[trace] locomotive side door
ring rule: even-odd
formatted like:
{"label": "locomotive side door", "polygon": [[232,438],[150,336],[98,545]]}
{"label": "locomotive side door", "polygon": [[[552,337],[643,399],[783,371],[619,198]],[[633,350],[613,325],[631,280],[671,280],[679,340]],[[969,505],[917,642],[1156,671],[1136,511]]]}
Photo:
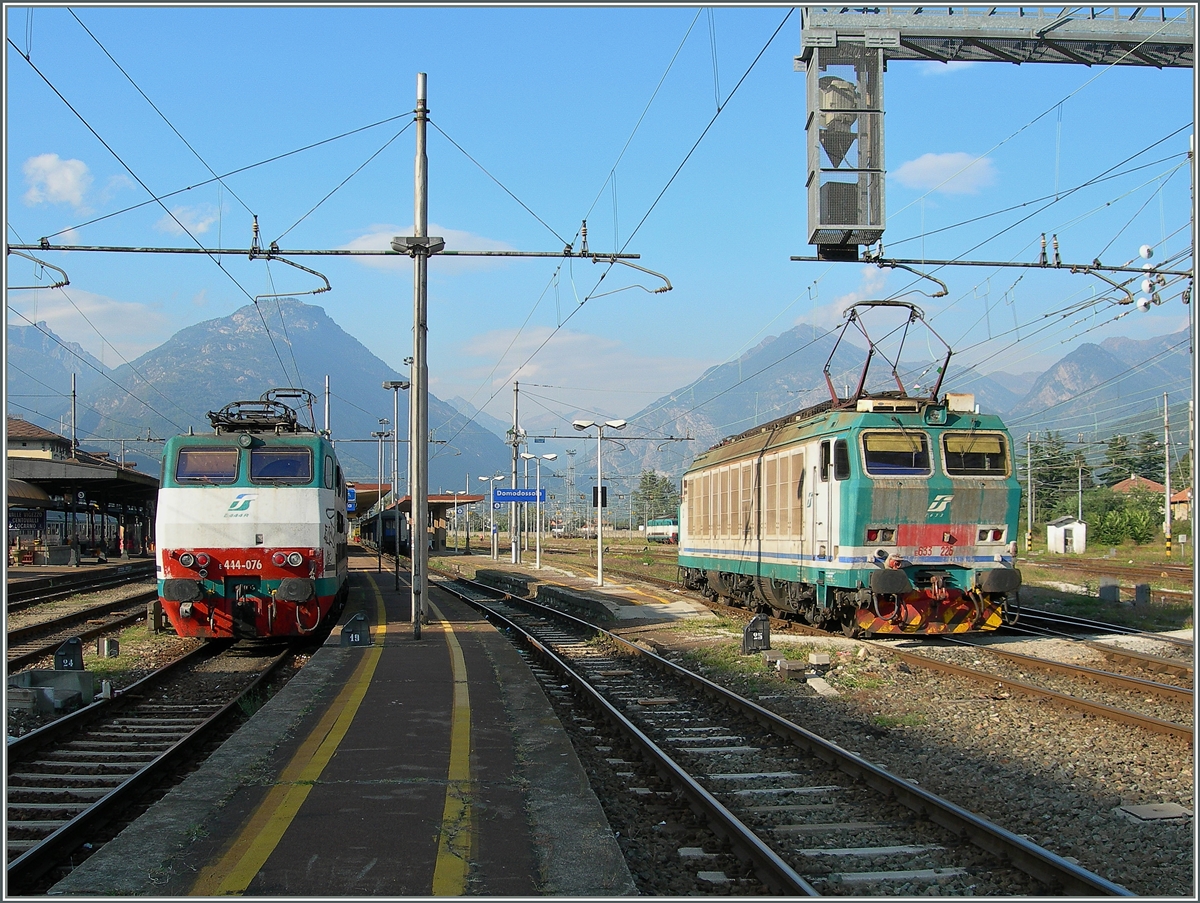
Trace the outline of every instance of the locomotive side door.
{"label": "locomotive side door", "polygon": [[829,439],[820,442],[818,458],[813,467],[810,516],[812,525],[811,540],[811,548],[814,559],[821,561],[828,559],[830,555],[829,541],[833,499],[832,485],[833,469],[833,440]]}

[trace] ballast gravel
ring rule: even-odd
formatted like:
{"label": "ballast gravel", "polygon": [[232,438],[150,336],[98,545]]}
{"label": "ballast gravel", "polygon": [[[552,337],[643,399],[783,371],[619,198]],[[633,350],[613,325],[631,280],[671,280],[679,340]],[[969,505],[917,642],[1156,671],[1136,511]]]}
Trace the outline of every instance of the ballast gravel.
{"label": "ballast gravel", "polygon": [[[1194,814],[1195,810],[1194,750],[1186,741],[1066,710],[1041,700],[903,663],[878,648],[839,638],[780,638],[772,640],[792,658],[805,659],[810,651],[830,652],[831,664],[824,677],[838,696],[820,696],[802,680],[786,680],[766,669],[749,676],[711,667],[702,670],[705,676],[946,799],[1087,868],[1139,895],[1190,896],[1195,892]],[[740,637],[715,639],[711,628],[698,638],[676,628],[637,634],[661,654],[685,665],[696,646],[740,643]],[[1176,803],[1190,814],[1170,820],[1140,821],[1124,812],[1121,807]],[[938,893],[930,887],[917,893]]]}

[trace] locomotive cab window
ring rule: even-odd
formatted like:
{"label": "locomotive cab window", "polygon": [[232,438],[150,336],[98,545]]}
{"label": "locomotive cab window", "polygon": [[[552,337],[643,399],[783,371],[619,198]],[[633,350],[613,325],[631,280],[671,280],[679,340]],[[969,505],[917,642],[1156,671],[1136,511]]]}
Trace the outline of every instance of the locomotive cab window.
{"label": "locomotive cab window", "polygon": [[260,447],[251,449],[250,456],[250,476],[252,481],[267,483],[279,482],[286,483],[307,483],[312,480],[313,472],[312,450],[301,447]]}
{"label": "locomotive cab window", "polygon": [[175,479],[180,482],[226,484],[233,483],[237,477],[239,452],[237,448],[186,447],[179,450],[175,465]]}
{"label": "locomotive cab window", "polygon": [[1009,472],[1009,459],[1005,437],[995,433],[969,433],[946,432],[942,438],[944,464],[947,475],[1006,477]]}
{"label": "locomotive cab window", "polygon": [[928,438],[923,432],[894,430],[894,431],[864,433],[862,438],[864,467],[867,473],[874,476],[892,476],[929,475],[932,471]]}
{"label": "locomotive cab window", "polygon": [[848,479],[850,475],[850,468],[848,442],[843,439],[839,439],[834,442],[833,455],[833,461],[834,479],[839,481]]}

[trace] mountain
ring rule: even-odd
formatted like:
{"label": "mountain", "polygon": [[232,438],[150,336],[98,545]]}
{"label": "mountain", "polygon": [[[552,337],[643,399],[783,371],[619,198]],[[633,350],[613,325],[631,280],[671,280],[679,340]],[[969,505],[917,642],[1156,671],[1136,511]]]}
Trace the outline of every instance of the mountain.
{"label": "mountain", "polygon": [[56,422],[61,416],[64,424],[63,430],[69,435],[71,400],[71,375],[75,373],[77,401],[110,372],[106,366],[76,343],[65,341],[51,330],[44,320],[33,326],[9,326],[7,330],[6,365],[6,395],[11,415],[40,420],[47,429],[59,430]]}
{"label": "mountain", "polygon": [[[830,398],[822,371],[833,347],[835,336],[818,334],[817,328],[802,324],[776,337],[768,338],[736,360],[709,369],[699,379],[664,396],[630,418],[640,436],[660,439],[626,441],[616,432],[612,450],[604,450],[605,468],[627,476],[649,469],[679,477],[695,455],[731,435]],[[973,369],[959,369],[952,358],[940,392],[972,392],[981,410],[1000,415],[1016,436],[1051,429],[1073,435],[1083,431],[1099,441],[1153,413],[1164,389],[1175,399],[1189,398],[1190,368],[1187,331],[1145,340],[1114,338],[1077,348],[1043,373],[1013,375],[998,371],[986,376]],[[866,351],[852,342],[849,331],[829,367],[836,390],[844,397],[857,382]],[[927,393],[936,377],[936,365],[902,362],[899,376],[910,394]],[[897,388],[884,359],[874,358],[867,391]],[[687,437],[693,441],[676,443],[671,437]],[[586,471],[586,456],[575,463]]]}
{"label": "mountain", "polygon": [[511,422],[503,421],[486,413],[459,396],[455,396],[447,402],[456,410],[468,418],[473,419],[475,423],[493,433],[504,441],[512,425]]}
{"label": "mountain", "polygon": [[[726,437],[829,398],[823,371],[837,338],[804,323],[778,336],[771,336],[736,360],[710,368],[695,381],[660,398],[630,418],[639,436],[659,439],[625,441],[620,434],[613,434],[614,448],[604,453],[605,467],[630,476],[648,469],[679,476],[694,456]],[[847,341],[840,345],[830,367],[831,377],[840,393],[856,383],[866,352]],[[693,437],[691,442],[677,442],[668,437]],[[586,469],[586,458],[582,455],[576,466]]]}
{"label": "mountain", "polygon": [[[319,429],[324,423],[323,393],[325,376],[329,376],[332,396],[330,426],[347,478],[375,482],[378,470],[378,441],[369,437],[380,428],[379,417],[392,419],[393,399],[381,382],[403,378],[330,319],[321,307],[283,298],[278,304],[245,306],[228,316],[186,327],[160,346],[111,372],[113,383],[96,384],[86,397],[88,411],[80,417],[80,428],[94,435],[140,436],[147,430],[160,438],[188,431],[211,432],[206,413],[238,400],[256,400],[268,389],[281,386],[284,372],[293,386],[297,381],[318,396],[311,413]],[[464,486],[464,474],[491,472],[510,458],[509,450],[496,435],[470,421],[449,404],[429,396],[429,423],[436,444],[430,450],[430,490]],[[401,440],[407,439],[407,393],[400,393]],[[309,422],[308,410],[300,412],[302,422]]]}
{"label": "mountain", "polygon": [[1014,435],[1055,429],[1069,435],[1081,433],[1100,440],[1112,434],[1120,423],[1147,411],[1154,411],[1164,391],[1179,400],[1190,396],[1190,360],[1187,330],[1175,334],[1143,340],[1114,337],[1097,344],[1089,343],[1079,346],[1038,377],[1025,397],[1008,412],[1007,422]]}

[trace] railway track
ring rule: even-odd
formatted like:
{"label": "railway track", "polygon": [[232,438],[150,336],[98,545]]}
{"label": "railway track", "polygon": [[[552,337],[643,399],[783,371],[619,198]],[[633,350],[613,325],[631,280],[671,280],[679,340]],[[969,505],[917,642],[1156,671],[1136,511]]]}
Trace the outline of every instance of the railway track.
{"label": "railway track", "polygon": [[153,801],[148,797],[200,755],[202,747],[262,688],[265,682],[295,651],[290,648],[260,646],[257,650],[216,642],[203,645],[108,699],[101,699],[12,742],[7,747],[6,806],[7,890],[9,894],[39,893],[40,883],[60,866],[86,858],[85,844],[97,847],[113,821],[131,817]]}
{"label": "railway track", "polygon": [[[684,668],[575,617],[465,581],[439,581],[439,585],[501,623],[537,663],[551,699],[577,721],[600,721],[605,728],[588,724],[604,749],[635,749],[641,764],[610,754],[607,762],[627,777],[629,787],[660,802],[675,795],[703,813],[713,831],[728,841],[720,850],[695,849],[698,889],[720,892],[732,882],[790,895],[899,893],[936,882],[942,895],[990,893],[1128,895],[1126,890],[917,786]],[[673,786],[669,792],[635,785],[664,774]],[[580,713],[585,705],[601,718]]]}
{"label": "railway track", "polygon": [[80,609],[50,620],[27,625],[7,631],[7,668],[9,673],[52,655],[67,640],[75,636],[86,641],[145,619],[147,603],[157,597],[157,591],[150,591],[126,599],[108,602]]}
{"label": "railway track", "polygon": [[151,560],[122,565],[100,574],[89,572],[78,574],[57,574],[47,577],[10,580],[7,586],[6,610],[11,613],[40,604],[78,594],[97,591],[153,578],[155,574],[155,562]]}

